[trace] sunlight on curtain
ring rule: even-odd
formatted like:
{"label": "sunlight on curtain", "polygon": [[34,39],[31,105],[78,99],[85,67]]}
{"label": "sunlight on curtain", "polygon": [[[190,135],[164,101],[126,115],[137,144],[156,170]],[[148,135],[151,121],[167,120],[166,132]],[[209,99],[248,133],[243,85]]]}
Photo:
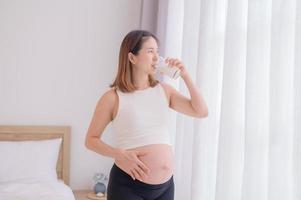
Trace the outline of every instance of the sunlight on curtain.
{"label": "sunlight on curtain", "polygon": [[[294,200],[301,199],[300,187],[301,173],[301,62],[301,3],[297,0],[242,0],[217,0],[213,1],[203,0],[175,0],[171,1],[159,1],[158,32],[163,41],[164,55],[181,58],[186,65],[192,78],[196,81],[209,106],[209,117],[205,119],[194,119],[180,114],[172,113],[171,131],[174,135],[175,153],[175,165],[176,199],[207,200],[281,200],[285,199]],[[175,81],[163,79],[185,94],[189,94],[182,80]]]}

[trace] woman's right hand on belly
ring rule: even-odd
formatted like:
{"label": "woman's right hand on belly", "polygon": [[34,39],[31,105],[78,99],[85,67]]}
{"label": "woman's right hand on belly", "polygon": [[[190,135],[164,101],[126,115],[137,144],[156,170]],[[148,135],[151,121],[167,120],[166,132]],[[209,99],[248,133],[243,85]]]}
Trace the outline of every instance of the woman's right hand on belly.
{"label": "woman's right hand on belly", "polygon": [[142,156],[146,154],[146,152],[139,151],[135,150],[126,150],[118,149],[117,152],[117,156],[116,154],[115,161],[116,165],[132,177],[134,180],[137,179],[141,181],[146,178],[150,170],[139,158],[139,156]]}

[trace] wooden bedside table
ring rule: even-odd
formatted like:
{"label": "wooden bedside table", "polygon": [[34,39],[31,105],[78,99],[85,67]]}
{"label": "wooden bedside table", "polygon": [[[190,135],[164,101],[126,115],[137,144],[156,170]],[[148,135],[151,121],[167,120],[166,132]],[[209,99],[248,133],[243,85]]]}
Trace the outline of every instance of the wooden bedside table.
{"label": "wooden bedside table", "polygon": [[98,197],[94,196],[94,198],[88,198],[88,194],[93,194],[93,191],[89,190],[74,190],[73,192],[76,200],[94,200],[92,199],[97,200],[106,200],[106,197]]}

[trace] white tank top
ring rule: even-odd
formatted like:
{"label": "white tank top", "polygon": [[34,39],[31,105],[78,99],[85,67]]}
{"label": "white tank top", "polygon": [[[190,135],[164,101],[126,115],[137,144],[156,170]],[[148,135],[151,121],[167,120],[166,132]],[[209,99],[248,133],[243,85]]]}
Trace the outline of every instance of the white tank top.
{"label": "white tank top", "polygon": [[160,83],[155,86],[142,90],[137,90],[132,93],[124,93],[116,89],[119,99],[119,104],[116,116],[112,122],[112,126],[116,144],[117,147],[123,149],[129,149],[152,144],[166,144],[171,145],[171,141],[168,129],[168,117],[169,107],[165,93]]}

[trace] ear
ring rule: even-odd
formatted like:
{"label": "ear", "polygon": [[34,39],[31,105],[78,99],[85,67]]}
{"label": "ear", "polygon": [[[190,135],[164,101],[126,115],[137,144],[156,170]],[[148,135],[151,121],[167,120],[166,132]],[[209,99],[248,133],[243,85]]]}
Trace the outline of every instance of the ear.
{"label": "ear", "polygon": [[129,52],[128,54],[128,58],[131,63],[134,64],[135,64],[135,55],[133,53]]}

